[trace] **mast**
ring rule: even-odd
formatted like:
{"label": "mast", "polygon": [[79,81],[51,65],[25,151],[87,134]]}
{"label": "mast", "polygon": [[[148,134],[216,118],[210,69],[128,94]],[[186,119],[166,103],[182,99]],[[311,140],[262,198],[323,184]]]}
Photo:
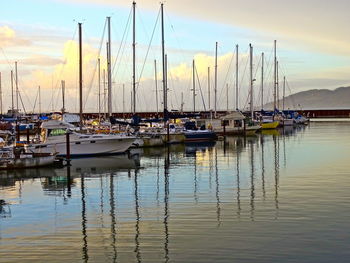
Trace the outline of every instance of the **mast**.
{"label": "mast", "polygon": [[168,94],[167,81],[168,63],[167,55],[166,53],[164,58],[165,66],[165,83],[166,91],[165,95],[166,95],[165,99],[166,109],[167,111],[168,105],[167,107],[168,103],[168,99],[167,101]]}
{"label": "mast", "polygon": [[98,117],[99,123],[100,125],[101,115],[101,75],[100,62],[100,58],[98,58]]}
{"label": "mast", "polygon": [[107,71],[108,89],[108,115],[109,117],[112,116],[112,86],[111,67],[111,34],[110,17],[107,17],[108,31],[107,53]]}
{"label": "mast", "polygon": [[276,97],[277,95],[276,101],[277,105],[277,109],[280,110],[280,104],[279,89],[279,77],[278,66],[279,62],[277,60],[276,63]]}
{"label": "mast", "polygon": [[122,89],[123,87],[122,91],[123,89],[123,95],[122,93],[123,97],[123,116],[125,116],[125,84],[123,83]]}
{"label": "mast", "polygon": [[53,73],[51,76],[51,107],[52,105],[51,111],[54,112],[54,102],[53,104],[54,97],[54,93],[53,78]]}
{"label": "mast", "polygon": [[229,101],[228,97],[229,89],[228,90],[229,87],[227,82],[226,84],[226,110],[228,113],[229,109]]}
{"label": "mast", "polygon": [[103,99],[104,105],[104,117],[106,118],[107,109],[106,104],[107,100],[106,102],[106,71],[107,70],[103,69],[103,81],[104,97],[104,101]]}
{"label": "mast", "polygon": [[249,44],[250,54],[250,107],[251,117],[253,121],[254,116],[253,99],[253,67],[253,48],[251,44]]}
{"label": "mast", "polygon": [[286,82],[286,78],[284,75],[283,80],[283,96],[282,109],[284,112],[285,108],[285,92]]}
{"label": "mast", "polygon": [[155,76],[155,81],[156,97],[156,108],[157,116],[159,111],[158,106],[159,106],[158,99],[158,87],[157,72],[157,64],[156,60],[154,60],[154,64]]}
{"label": "mast", "polygon": [[131,89],[130,94],[130,113],[132,113],[133,98],[133,93]]}
{"label": "mast", "polygon": [[133,84],[133,112],[135,115],[136,111],[136,88],[135,71],[136,53],[135,46],[136,48],[136,33],[135,16],[135,11],[136,3],[134,0],[133,5],[133,45],[132,43],[133,51],[133,74],[132,78]]}
{"label": "mast", "polygon": [[11,96],[12,102],[11,106],[12,108],[11,107],[12,113],[13,116],[14,112],[14,94],[13,79],[13,72],[11,69]]}
{"label": "mast", "polygon": [[62,115],[65,111],[65,81],[63,80],[61,80],[62,92]]}
{"label": "mast", "polygon": [[275,115],[276,105],[276,101],[277,103],[276,99],[277,85],[276,87],[277,81],[276,82],[277,78],[276,65],[277,60],[276,55],[276,40],[274,40],[274,95],[273,93],[274,97],[274,101],[273,108],[274,106],[273,111]]}
{"label": "mast", "polygon": [[16,89],[16,109],[19,110],[19,100],[18,102],[19,97],[18,82],[18,77],[17,64],[17,60],[15,63],[15,71],[16,83],[15,81]]}
{"label": "mast", "polygon": [[83,86],[82,71],[82,23],[78,23],[79,27],[79,105],[80,123],[80,129],[82,129],[83,123],[83,100],[82,95],[83,97],[82,90]]}
{"label": "mast", "polygon": [[264,52],[262,52],[262,59],[261,74],[261,110],[263,110],[263,106],[264,98],[263,96],[264,92],[263,94],[264,90]]}
{"label": "mast", "polygon": [[216,118],[217,110],[217,56],[218,42],[216,42],[215,55],[215,75],[214,92],[214,115]]}
{"label": "mast", "polygon": [[163,77],[163,99],[164,115],[167,110],[167,88],[166,69],[166,61],[165,63],[166,57],[165,53],[164,32],[164,16],[163,3],[161,3],[161,29],[162,37],[161,35],[162,41],[162,61],[163,73],[162,71]]}
{"label": "mast", "polygon": [[183,108],[184,104],[183,99],[183,92],[181,92],[181,107],[180,112],[183,113]]}
{"label": "mast", "polygon": [[39,84],[38,91],[39,95],[38,93],[39,96],[39,115],[41,115],[41,88]]}
{"label": "mast", "polygon": [[192,65],[193,81],[193,90],[192,88],[193,94],[193,112],[197,111],[196,110],[195,99],[196,94],[195,89],[195,61],[194,59]]}
{"label": "mast", "polygon": [[0,106],[1,116],[3,113],[3,105],[2,96],[2,92],[1,77],[1,71],[0,74]]}
{"label": "mast", "polygon": [[210,67],[208,67],[208,98],[209,112],[211,110],[210,97]]}
{"label": "mast", "polygon": [[239,67],[238,62],[238,49],[239,47],[237,43],[236,48],[236,84],[235,82],[236,86],[236,108],[237,112],[239,108],[238,95],[238,65]]}

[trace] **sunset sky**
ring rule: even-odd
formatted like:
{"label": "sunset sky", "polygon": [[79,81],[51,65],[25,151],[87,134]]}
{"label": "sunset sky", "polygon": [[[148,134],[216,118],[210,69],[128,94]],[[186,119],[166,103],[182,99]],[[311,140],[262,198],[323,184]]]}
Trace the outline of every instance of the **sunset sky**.
{"label": "sunset sky", "polygon": [[[350,84],[350,36],[348,26],[348,12],[350,4],[347,0],[328,1],[324,0],[293,1],[269,0],[264,1],[256,0],[247,1],[239,0],[199,1],[169,0],[164,3],[166,36],[165,40],[169,63],[169,109],[179,109],[182,91],[184,95],[185,109],[192,109],[191,84],[192,59],[195,59],[200,83],[197,83],[198,93],[196,101],[199,109],[203,108],[202,99],[208,108],[207,81],[207,66],[214,73],[215,41],[219,43],[218,58],[218,104],[220,109],[226,109],[226,83],[229,87],[229,108],[234,109],[235,45],[239,45],[240,77],[240,109],[247,107],[248,85],[247,55],[249,42],[254,46],[255,102],[260,104],[260,56],[263,51],[266,57],[265,103],[272,99],[272,58],[273,40],[277,39],[280,80],[285,75],[288,81],[287,94],[310,89],[332,89]],[[38,102],[34,106],[39,86],[41,86],[42,110],[48,111],[61,109],[60,81],[65,79],[67,90],[67,110],[73,112],[78,110],[77,97],[78,91],[77,22],[83,22],[84,84],[84,110],[88,112],[97,111],[98,84],[96,71],[97,57],[101,56],[102,68],[105,68],[106,35],[102,43],[103,30],[107,15],[112,18],[113,88],[113,111],[122,111],[123,83],[125,87],[125,110],[130,110],[130,96],[132,72],[132,30],[131,23],[127,24],[133,1],[121,0],[11,0],[2,5],[0,12],[0,71],[2,75],[2,86],[5,111],[11,107],[10,71],[14,69],[14,62],[18,61],[19,87],[22,99],[27,112],[38,111]],[[136,20],[137,50],[137,77],[140,81],[137,92],[137,111],[155,110],[154,59],[158,64],[158,89],[161,87],[160,21],[156,22],[160,7],[159,0],[139,0],[137,4]],[[152,33],[156,23],[153,38],[151,42]],[[122,43],[124,31],[127,35]],[[146,59],[147,50],[150,45],[149,53]],[[203,100],[199,87],[202,89]],[[211,80],[215,80],[212,73]]]}

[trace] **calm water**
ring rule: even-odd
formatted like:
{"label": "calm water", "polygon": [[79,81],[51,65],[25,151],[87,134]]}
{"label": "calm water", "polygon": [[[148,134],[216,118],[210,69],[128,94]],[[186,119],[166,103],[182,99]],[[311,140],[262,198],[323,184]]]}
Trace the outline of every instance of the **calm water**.
{"label": "calm water", "polygon": [[0,262],[350,262],[350,123],[312,123],[307,127],[281,132],[274,131],[254,137],[232,137],[225,142],[218,142],[214,145],[183,146],[135,151],[132,157],[121,156],[73,160],[71,168],[30,170],[19,172],[3,172],[0,178],[0,196],[7,204],[0,206]]}

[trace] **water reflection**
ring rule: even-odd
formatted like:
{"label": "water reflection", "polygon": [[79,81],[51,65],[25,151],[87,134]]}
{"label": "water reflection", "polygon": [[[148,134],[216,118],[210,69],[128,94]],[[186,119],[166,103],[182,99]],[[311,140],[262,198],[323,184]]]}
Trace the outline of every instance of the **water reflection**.
{"label": "water reflection", "polygon": [[165,148],[167,149],[165,156],[164,163],[164,221],[163,219],[164,227],[165,238],[164,243],[164,256],[165,262],[169,262],[169,234],[168,222],[169,218],[169,177],[170,157],[170,149],[169,147]]}
{"label": "water reflection", "polygon": [[[2,199],[0,199],[0,218],[4,218],[11,217],[11,211],[10,204],[6,203],[6,201]],[[0,238],[1,240],[1,236],[0,234]]]}
{"label": "water reflection", "polygon": [[[241,227],[250,235],[246,222],[253,228],[257,226],[261,221],[280,220],[280,211],[284,209],[279,200],[285,195],[279,196],[280,186],[280,175],[283,179],[285,170],[289,169],[287,161],[288,145],[292,143],[288,136],[298,136],[294,131],[283,131],[246,137],[227,137],[224,143],[180,145],[150,149],[134,150],[132,155],[117,156],[72,160],[72,166],[61,169],[44,169],[7,172],[0,177],[0,191],[6,192],[6,204],[0,204],[0,216],[4,217],[6,205],[24,194],[31,186],[30,182],[38,182],[42,190],[42,194],[30,204],[32,209],[39,209],[42,202],[49,201],[53,198],[62,198],[66,209],[71,213],[69,220],[70,227],[79,232],[79,247],[82,261],[143,262],[156,262],[160,258],[164,261],[190,262],[195,253],[216,252],[206,243],[209,239],[230,241],[239,232]],[[56,236],[63,242],[69,238],[61,227],[61,234]],[[77,199],[81,209],[75,210],[74,203]],[[221,243],[223,254],[229,245]],[[50,219],[42,219],[48,225],[52,224]],[[16,197],[10,196],[11,189],[16,192]],[[22,210],[29,209],[24,205],[18,204]],[[215,262],[212,257],[202,261]],[[198,246],[197,250],[190,250],[191,246]],[[54,213],[62,212],[58,207]],[[108,244],[106,249],[104,242],[106,239]],[[69,254],[65,259],[69,262]],[[279,170],[282,162],[283,169]],[[184,253],[182,259],[180,253]]]}
{"label": "water reflection", "polygon": [[137,172],[135,169],[134,182],[135,206],[136,222],[135,227],[136,231],[135,236],[135,249],[137,262],[141,262],[140,245],[139,239],[140,233],[140,225],[139,227],[140,221],[139,203],[138,190],[138,179]]}
{"label": "water reflection", "polygon": [[254,146],[253,142],[250,142],[250,156],[251,172],[250,176],[251,184],[250,203],[251,209],[251,213],[250,217],[253,222],[254,220],[254,212],[255,208],[254,206],[255,192],[254,177],[255,173],[254,158]]}
{"label": "water reflection", "polygon": [[264,142],[264,137],[262,136],[260,137],[261,153],[261,172],[262,184],[262,188],[263,200],[267,199],[266,198],[265,181],[265,159]]}
{"label": "water reflection", "polygon": [[277,137],[275,136],[273,136],[274,154],[274,167],[275,185],[275,206],[276,210],[275,219],[279,218],[278,217],[278,213],[279,205],[278,198],[279,180],[279,141]]}
{"label": "water reflection", "polygon": [[130,156],[126,155],[120,155],[103,157],[99,157],[84,159],[85,158],[79,159],[74,159],[72,162],[72,171],[75,171],[77,173],[84,173],[88,175],[97,175],[109,173],[113,173],[117,171],[127,171],[138,168],[140,165],[140,158],[139,154],[133,154]]}
{"label": "water reflection", "polygon": [[159,208],[160,202],[159,198],[160,190],[160,165],[159,161],[160,163],[160,159],[158,156],[156,165],[157,169],[157,180],[156,184],[157,186],[156,195],[157,205]]}
{"label": "water reflection", "polygon": [[116,243],[117,239],[116,224],[116,216],[115,209],[116,211],[115,202],[115,197],[114,192],[115,188],[114,183],[114,179],[115,177],[113,172],[110,176],[109,191],[109,196],[110,210],[109,214],[111,218],[111,227],[110,225],[111,233],[111,245],[113,252],[112,262],[116,262],[117,258],[117,252]]}
{"label": "water reflection", "polygon": [[216,199],[216,205],[217,223],[218,227],[220,226],[221,222],[220,218],[221,216],[220,198],[219,193],[219,175],[218,158],[218,154],[216,148],[215,150],[215,179],[216,189],[215,193]]}
{"label": "water reflection", "polygon": [[86,208],[85,191],[84,176],[82,173],[80,178],[81,182],[81,205],[82,203],[81,215],[82,221],[81,219],[82,225],[82,231],[83,241],[82,254],[82,258],[84,262],[88,262],[89,257],[88,254],[87,234],[87,225]]}
{"label": "water reflection", "polygon": [[241,208],[240,191],[240,151],[237,152],[236,163],[236,174],[237,182],[236,180],[237,188],[237,214],[239,220],[240,218],[241,212]]}

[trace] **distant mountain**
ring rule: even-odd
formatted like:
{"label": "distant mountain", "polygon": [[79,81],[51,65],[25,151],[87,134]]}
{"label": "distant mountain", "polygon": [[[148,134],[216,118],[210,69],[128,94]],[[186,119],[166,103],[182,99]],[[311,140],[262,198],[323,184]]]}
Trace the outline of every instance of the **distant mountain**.
{"label": "distant mountain", "polygon": [[[289,96],[285,98],[285,109],[306,109],[310,110],[315,109],[350,109],[350,87],[341,87],[334,90],[320,89],[315,89],[296,93]],[[273,103],[269,103],[264,106],[266,110],[267,109],[273,109]],[[282,109],[282,100],[280,100],[280,109]]]}

